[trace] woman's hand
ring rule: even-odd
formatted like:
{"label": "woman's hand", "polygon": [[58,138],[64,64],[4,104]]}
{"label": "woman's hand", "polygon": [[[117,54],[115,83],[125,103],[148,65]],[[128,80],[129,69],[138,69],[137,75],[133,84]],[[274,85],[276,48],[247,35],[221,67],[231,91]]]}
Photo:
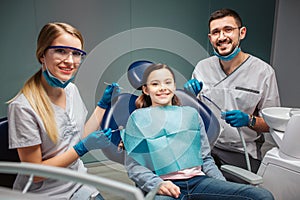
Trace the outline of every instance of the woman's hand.
{"label": "woman's hand", "polygon": [[175,197],[173,198],[178,198],[180,194],[180,188],[172,182],[170,181],[163,181],[160,185],[160,187],[157,193],[161,195],[165,195]]}
{"label": "woman's hand", "polygon": [[118,83],[114,83],[116,82],[112,83],[112,84],[107,86],[102,97],[98,103],[96,104],[100,107],[104,109],[106,109],[109,105],[112,99],[113,95],[119,94],[120,93],[120,89]]}

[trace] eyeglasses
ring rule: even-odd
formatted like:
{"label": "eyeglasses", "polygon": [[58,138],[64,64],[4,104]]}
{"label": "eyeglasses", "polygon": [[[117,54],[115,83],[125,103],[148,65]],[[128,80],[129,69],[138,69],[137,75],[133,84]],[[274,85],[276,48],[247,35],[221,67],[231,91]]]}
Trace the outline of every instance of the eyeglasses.
{"label": "eyeglasses", "polygon": [[210,36],[215,38],[220,37],[221,31],[223,32],[224,36],[228,36],[227,37],[232,35],[235,29],[239,29],[241,27],[236,27],[226,26],[221,29],[215,29],[211,31],[209,35],[210,35]]}
{"label": "eyeglasses", "polygon": [[85,55],[86,57],[86,52],[83,52],[85,51],[73,47],[67,46],[50,46],[46,48],[46,50],[50,50],[54,58],[59,60],[62,61],[66,60],[71,54],[73,59],[74,64],[81,64],[84,59]]}

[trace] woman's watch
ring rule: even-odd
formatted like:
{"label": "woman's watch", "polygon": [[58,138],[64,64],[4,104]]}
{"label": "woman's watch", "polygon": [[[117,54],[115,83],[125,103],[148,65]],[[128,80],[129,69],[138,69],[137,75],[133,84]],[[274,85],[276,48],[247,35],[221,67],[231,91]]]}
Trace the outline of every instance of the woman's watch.
{"label": "woman's watch", "polygon": [[253,128],[254,128],[254,127],[256,123],[256,117],[253,115],[249,115],[249,119],[250,118],[248,123],[248,127]]}

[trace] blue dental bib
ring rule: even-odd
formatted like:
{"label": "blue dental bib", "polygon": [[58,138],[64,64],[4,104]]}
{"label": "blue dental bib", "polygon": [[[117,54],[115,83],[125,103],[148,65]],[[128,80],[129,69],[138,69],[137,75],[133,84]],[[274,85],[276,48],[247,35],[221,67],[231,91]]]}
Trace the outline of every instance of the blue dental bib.
{"label": "blue dental bib", "polygon": [[125,130],[121,131],[121,136],[127,153],[140,164],[146,167],[154,172],[158,175],[163,175],[192,167],[199,166],[203,164],[201,153],[201,144],[199,118],[198,112],[193,108],[185,106],[160,106],[156,107],[149,107],[135,110],[129,117]]}

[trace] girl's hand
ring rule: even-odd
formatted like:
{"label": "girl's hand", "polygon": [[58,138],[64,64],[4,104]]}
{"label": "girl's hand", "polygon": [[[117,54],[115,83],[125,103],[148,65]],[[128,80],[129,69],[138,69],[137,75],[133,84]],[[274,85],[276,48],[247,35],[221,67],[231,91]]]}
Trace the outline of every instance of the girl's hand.
{"label": "girl's hand", "polygon": [[173,198],[178,198],[180,194],[180,188],[176,185],[170,181],[163,181],[160,185],[160,187],[157,193],[161,195],[165,195],[175,197]]}

